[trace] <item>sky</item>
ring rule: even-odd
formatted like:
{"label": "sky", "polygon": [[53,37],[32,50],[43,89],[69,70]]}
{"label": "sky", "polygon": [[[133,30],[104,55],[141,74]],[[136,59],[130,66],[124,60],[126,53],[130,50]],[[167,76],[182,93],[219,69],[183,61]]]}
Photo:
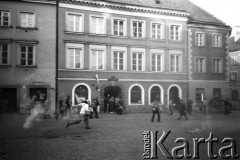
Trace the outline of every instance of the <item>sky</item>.
{"label": "sky", "polygon": [[228,25],[229,25],[232,27],[236,26],[240,26],[240,0],[189,0],[200,7],[213,15],[217,18],[221,20]]}

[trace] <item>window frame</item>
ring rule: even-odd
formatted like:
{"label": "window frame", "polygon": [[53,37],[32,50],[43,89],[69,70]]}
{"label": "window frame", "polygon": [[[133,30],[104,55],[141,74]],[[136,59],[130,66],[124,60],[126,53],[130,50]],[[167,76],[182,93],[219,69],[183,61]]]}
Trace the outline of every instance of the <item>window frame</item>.
{"label": "window frame", "polygon": [[[84,69],[84,45],[82,44],[70,43],[66,43],[65,46],[65,56],[66,60],[65,63],[65,67],[68,69],[77,69],[75,70],[80,69]],[[74,68],[70,68],[70,58],[69,51],[70,47],[72,49],[79,49],[83,51],[81,52],[80,53],[80,68],[76,68],[74,65]],[[75,56],[74,54],[74,58],[75,60]]]}
{"label": "window frame", "polygon": [[[212,33],[212,47],[218,48],[222,47],[223,40],[222,39],[222,34],[218,33]],[[220,40],[219,43],[216,43],[215,35],[216,36],[220,36]]]}
{"label": "window frame", "polygon": [[[230,81],[237,81],[238,79],[238,71],[236,70],[231,70],[230,75]],[[235,77],[234,74],[233,73],[235,73]],[[233,77],[234,77],[234,78],[233,79]]]}
{"label": "window frame", "polygon": [[[199,47],[204,46],[205,46],[205,32],[195,32],[195,46],[201,46]],[[202,36],[202,41],[199,40],[201,40],[199,36],[198,38],[198,35],[202,35],[203,37]]]}
{"label": "window frame", "polygon": [[[171,41],[178,42],[182,41],[182,24],[174,23],[170,23],[169,26],[169,40]],[[171,35],[171,26],[179,26],[179,34],[178,35],[179,39],[173,38],[172,40]],[[174,37],[176,37],[175,33],[173,36]]]}
{"label": "window frame", "polygon": [[[83,13],[71,12],[66,12],[66,24],[65,28],[66,26],[66,31],[71,32],[84,32],[84,14]],[[80,31],[76,31],[76,26],[75,26],[73,31],[69,30],[69,15],[80,16],[81,16],[81,19],[79,27],[80,27]],[[74,20],[74,26],[76,22]]]}
{"label": "window frame", "polygon": [[[125,18],[116,17],[112,17],[111,20],[111,35],[114,36],[127,36],[127,19]],[[114,21],[116,20],[122,20],[123,22],[123,35],[118,35],[120,34],[116,35],[114,34],[114,30],[115,32],[114,27]]]}
{"label": "window frame", "polygon": [[[112,46],[111,49],[112,57],[112,61],[111,65],[112,63],[111,67],[112,65],[112,70],[117,71],[126,71],[127,69],[127,48],[126,47],[122,47]],[[123,70],[119,70],[119,64],[118,65],[118,69],[114,69],[114,53],[115,51],[119,52],[123,52]],[[119,62],[119,60],[117,61]]]}
{"label": "window frame", "polygon": [[[9,12],[8,19],[8,25],[3,25],[3,16],[1,17],[2,21],[0,21],[0,27],[10,27],[11,25],[11,10],[0,9],[0,12]],[[0,16],[1,16],[1,15],[0,14]]]}
{"label": "window frame", "polygon": [[[196,56],[194,58],[195,65],[193,66],[195,67],[194,70],[195,73],[206,73],[206,57]],[[198,68],[197,65],[198,65],[197,60],[199,59],[203,59],[204,61],[201,67],[202,67],[202,72],[198,71],[197,68]]]}
{"label": "window frame", "polygon": [[[142,105],[140,106],[145,105],[145,91],[142,85],[138,84],[133,84],[129,87],[128,94],[128,104],[131,105],[135,106],[138,105]],[[133,87],[135,87],[136,86],[140,87],[141,91],[141,103],[131,103],[131,91]]]}
{"label": "window frame", "polygon": [[[90,70],[105,70],[106,68],[106,46],[102,45],[89,45],[90,60],[89,67]],[[104,51],[103,52],[103,69],[92,69],[92,62],[93,64],[92,59],[92,50]],[[97,64],[96,67],[98,66]]]}
{"label": "window frame", "polygon": [[[162,49],[151,49],[150,52],[150,57],[151,55],[150,60],[150,64],[151,72],[162,72],[164,71],[164,64],[165,66],[164,61],[164,50]],[[152,56],[154,55],[161,55],[161,70],[159,71],[158,70],[154,71],[152,69],[153,66],[152,61]],[[158,66],[155,66],[155,70],[157,67]],[[155,60],[156,62],[156,59]]]}
{"label": "window frame", "polygon": [[[19,11],[19,23],[18,23],[20,28],[36,28],[37,26],[36,21],[37,23],[36,19],[37,19],[36,15],[37,16],[36,12],[26,11]],[[26,26],[22,26],[21,23],[21,15],[22,13],[29,14],[33,14],[33,26],[29,26],[29,25]]]}
{"label": "window frame", "polygon": [[[150,22],[150,35],[151,39],[158,40],[164,40],[165,36],[165,24],[163,22],[159,22],[154,21]],[[161,25],[161,30],[160,31],[161,33],[160,38],[153,38],[153,24],[157,24]]]}
{"label": "window frame", "polygon": [[[131,37],[134,38],[145,38],[146,36],[146,21],[144,20],[135,19],[131,19]],[[138,37],[134,37],[134,32],[133,34],[134,29],[133,28],[133,23],[135,22],[142,23],[142,36],[140,37],[136,36]],[[138,33],[139,35],[139,32]]]}
{"label": "window frame", "polygon": [[148,104],[151,105],[152,104],[151,99],[152,93],[151,95],[152,92],[150,91],[154,88],[152,87],[158,87],[160,90],[160,94],[161,94],[160,98],[161,102],[159,103],[164,104],[164,91],[162,86],[158,84],[153,84],[149,87],[148,94]]}
{"label": "window frame", "polygon": [[[182,72],[183,67],[182,64],[183,61],[182,58],[183,51],[175,50],[169,50],[169,72],[175,73],[179,73]],[[176,71],[176,67],[177,68],[175,65],[174,70],[175,71],[171,71],[171,55],[176,55],[174,56],[179,55],[180,56],[179,61],[180,59],[179,66],[179,71]],[[176,65],[176,62],[175,63]]]}
{"label": "window frame", "polygon": [[[0,42],[0,65],[2,65],[7,66],[5,65],[10,65],[10,43],[6,42]],[[3,54],[2,49],[2,45],[7,45],[7,64],[3,64],[2,61],[3,60],[2,57]]]}
{"label": "window frame", "polygon": [[[212,73],[218,74],[222,74],[223,72],[223,58],[216,57],[212,57]],[[215,66],[214,60],[218,60],[216,59],[220,60],[221,63],[219,67],[220,67],[219,70],[219,72],[214,72],[216,71]]]}
{"label": "window frame", "polygon": [[[89,32],[91,34],[102,35],[106,34],[106,16],[100,15],[89,15],[89,27],[90,25]],[[103,18],[103,25],[102,23],[103,27],[102,25],[103,33],[96,33],[98,32],[94,33],[93,30],[93,24],[92,26],[93,22],[93,17],[102,18]]]}
{"label": "window frame", "polygon": [[[18,65],[24,67],[31,67],[36,66],[36,44],[23,43],[19,43],[18,45],[19,49],[18,58]],[[23,46],[27,47],[32,46],[33,48],[33,64],[31,65],[22,65],[21,62],[21,47]],[[26,63],[28,59],[26,57]]]}
{"label": "window frame", "polygon": [[[146,57],[145,59],[146,49],[144,48],[131,48],[131,71],[140,72],[141,72],[145,71],[145,61]],[[138,63],[136,65],[136,67],[137,65],[136,70],[133,70],[133,55],[134,53],[138,53],[142,54],[142,70],[140,70],[142,71],[138,70],[138,64],[137,66]]]}

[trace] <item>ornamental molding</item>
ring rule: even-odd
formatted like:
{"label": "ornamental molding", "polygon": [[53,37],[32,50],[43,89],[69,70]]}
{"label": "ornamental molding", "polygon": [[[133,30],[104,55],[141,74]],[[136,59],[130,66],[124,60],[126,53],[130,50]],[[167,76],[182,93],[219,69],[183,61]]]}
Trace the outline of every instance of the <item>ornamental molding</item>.
{"label": "ornamental molding", "polygon": [[103,8],[107,8],[115,10],[127,11],[134,12],[132,11],[137,12],[148,13],[165,15],[172,16],[184,17],[188,17],[190,14],[190,13],[183,11],[178,10],[162,9],[158,8],[160,9],[155,8],[140,6],[130,5],[122,4],[124,5],[109,2],[97,1],[78,0],[61,0],[61,3],[73,4],[78,5],[96,7]]}

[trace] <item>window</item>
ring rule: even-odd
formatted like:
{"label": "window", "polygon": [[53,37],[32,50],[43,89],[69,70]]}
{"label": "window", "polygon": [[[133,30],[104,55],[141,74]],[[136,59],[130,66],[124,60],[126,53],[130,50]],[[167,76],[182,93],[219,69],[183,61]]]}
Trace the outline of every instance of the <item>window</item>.
{"label": "window", "polygon": [[112,20],[113,31],[112,34],[116,36],[126,36],[126,21],[125,19],[115,18]]}
{"label": "window", "polygon": [[9,51],[9,44],[4,44],[6,43],[1,44],[0,42],[0,65],[6,65],[10,64],[10,60],[9,55],[10,54]]}
{"label": "window", "polygon": [[214,58],[213,60],[213,64],[212,69],[213,69],[213,73],[222,73],[222,70],[223,66],[222,68],[223,62],[222,64],[222,59],[218,58]]}
{"label": "window", "polygon": [[75,92],[74,104],[79,104],[81,101],[89,98],[88,88],[87,87],[83,85],[80,85],[76,87]]}
{"label": "window", "polygon": [[140,50],[136,49],[136,50],[132,49],[132,70],[135,71],[144,71],[144,58],[145,60],[144,55],[144,50],[142,49],[138,49]]}
{"label": "window", "polygon": [[152,32],[151,38],[156,39],[163,39],[164,38],[163,33],[164,35],[164,27],[162,23],[151,23],[151,28],[152,26],[151,34]]}
{"label": "window", "polygon": [[198,103],[199,102],[203,102],[203,101],[205,97],[205,93],[204,88],[196,88],[196,92],[195,90],[196,94],[196,102]]}
{"label": "window", "polygon": [[10,26],[10,11],[0,10],[0,26]]}
{"label": "window", "polygon": [[144,104],[144,90],[142,86],[138,85],[133,85],[133,86],[129,88],[129,97],[130,95],[129,100],[130,103],[128,104],[142,104],[140,105]]}
{"label": "window", "polygon": [[66,46],[66,68],[75,69],[83,69],[84,63],[83,65],[84,59],[84,54],[83,56],[84,46],[81,44],[73,44],[67,43]]}
{"label": "window", "polygon": [[36,96],[36,101],[44,102],[47,98],[47,88],[29,88],[29,93],[30,97]]}
{"label": "window", "polygon": [[104,17],[92,16],[91,17],[91,22],[90,27],[91,25],[90,32],[90,33],[99,34],[105,34],[105,19]]}
{"label": "window", "polygon": [[76,32],[81,32],[85,31],[83,29],[84,24],[83,26],[83,15],[79,14],[69,13],[67,13],[67,31]]}
{"label": "window", "polygon": [[221,88],[213,88],[213,97],[216,98],[221,99],[222,91],[221,93]]}
{"label": "window", "polygon": [[124,47],[112,47],[113,58],[112,63],[113,64],[112,69],[115,70],[126,70],[126,50],[128,50]]}
{"label": "window", "polygon": [[180,25],[174,25],[176,24],[172,25],[174,24],[170,25],[170,40],[179,41],[180,41],[180,37],[181,27]]}
{"label": "window", "polygon": [[170,51],[170,72],[181,72],[182,64],[181,55],[182,55],[181,51]]}
{"label": "window", "polygon": [[132,37],[141,38],[143,38],[145,35],[144,36],[145,32],[144,34],[145,27],[145,23],[142,21],[137,21],[133,20],[132,23]]}
{"label": "window", "polygon": [[197,32],[196,34],[195,32],[195,45],[198,46],[204,46],[205,44],[205,35],[206,34]]}
{"label": "window", "polygon": [[238,91],[236,90],[232,90],[232,100],[234,101],[238,101],[239,100],[238,95]]}
{"label": "window", "polygon": [[151,104],[155,101],[153,100],[158,100],[156,101],[161,102],[161,91],[159,86],[154,86],[151,88],[150,95],[150,104]]}
{"label": "window", "polygon": [[232,56],[231,59],[231,65],[234,65],[238,63],[238,56]]}
{"label": "window", "polygon": [[195,72],[201,73],[206,72],[206,58],[202,57],[196,57],[195,60]]}
{"label": "window", "polygon": [[90,48],[90,69],[95,70],[101,70],[105,69],[105,58],[106,48],[105,46],[91,45]]}
{"label": "window", "polygon": [[20,44],[20,65],[23,66],[31,66],[35,65],[35,45]]}
{"label": "window", "polygon": [[25,12],[20,12],[20,27],[29,28],[34,28],[36,26],[35,23],[35,13]]}
{"label": "window", "polygon": [[215,47],[221,47],[222,43],[222,35],[220,34],[213,34],[212,37],[212,46]]}
{"label": "window", "polygon": [[237,81],[237,71],[231,71],[230,76],[230,80],[233,81]]}
{"label": "window", "polygon": [[163,70],[163,50],[151,50],[152,56],[152,61],[151,65],[152,71],[158,72],[162,72]]}

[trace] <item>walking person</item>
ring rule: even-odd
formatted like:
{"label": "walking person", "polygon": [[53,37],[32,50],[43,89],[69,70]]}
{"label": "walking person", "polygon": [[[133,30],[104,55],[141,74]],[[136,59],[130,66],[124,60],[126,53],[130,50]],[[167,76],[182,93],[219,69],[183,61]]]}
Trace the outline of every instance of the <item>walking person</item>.
{"label": "walking person", "polygon": [[61,96],[59,100],[59,113],[62,119],[64,116],[65,108],[65,104],[63,100],[63,96]]}
{"label": "walking person", "polygon": [[65,109],[65,114],[70,113],[71,109],[71,96],[69,95],[66,100],[65,102],[66,108],[65,107],[66,111]]}
{"label": "walking person", "polygon": [[203,101],[202,105],[203,107],[203,113],[206,114],[206,110],[208,105],[207,103],[207,99],[205,98]]}
{"label": "walking person", "polygon": [[183,115],[187,121],[188,119],[188,118],[186,114],[186,106],[184,102],[182,101],[184,100],[180,100],[180,103],[179,101],[178,107],[180,115],[178,119],[179,121]]}
{"label": "walking person", "polygon": [[190,99],[188,99],[187,104],[187,111],[190,116],[192,112],[192,109],[193,101]]}
{"label": "walking person", "polygon": [[92,105],[91,105],[93,109],[94,115],[94,117],[98,119],[98,113],[97,108],[99,104],[97,100],[96,99],[92,99]]}
{"label": "walking person", "polygon": [[124,110],[122,106],[122,101],[121,103],[120,97],[116,97],[118,98],[115,98],[116,110],[117,114],[121,115]]}
{"label": "walking person", "polygon": [[84,122],[86,126],[85,128],[88,129],[90,129],[89,124],[89,115],[91,110],[87,101],[85,99],[80,106],[81,106],[81,109],[79,113],[79,119],[72,122],[68,122],[66,126],[66,128],[67,128],[72,125],[78,124],[83,121],[84,121]]}
{"label": "walking person", "polygon": [[158,118],[157,117],[158,122],[161,122],[160,119],[161,118],[160,115],[161,110],[162,112],[161,103],[156,100],[152,103],[152,112],[153,114],[152,115],[151,122],[155,122],[154,121],[155,114],[157,114]]}
{"label": "walking person", "polygon": [[174,104],[173,99],[170,99],[169,104],[169,111],[170,115],[173,115],[174,111],[175,102]]}

